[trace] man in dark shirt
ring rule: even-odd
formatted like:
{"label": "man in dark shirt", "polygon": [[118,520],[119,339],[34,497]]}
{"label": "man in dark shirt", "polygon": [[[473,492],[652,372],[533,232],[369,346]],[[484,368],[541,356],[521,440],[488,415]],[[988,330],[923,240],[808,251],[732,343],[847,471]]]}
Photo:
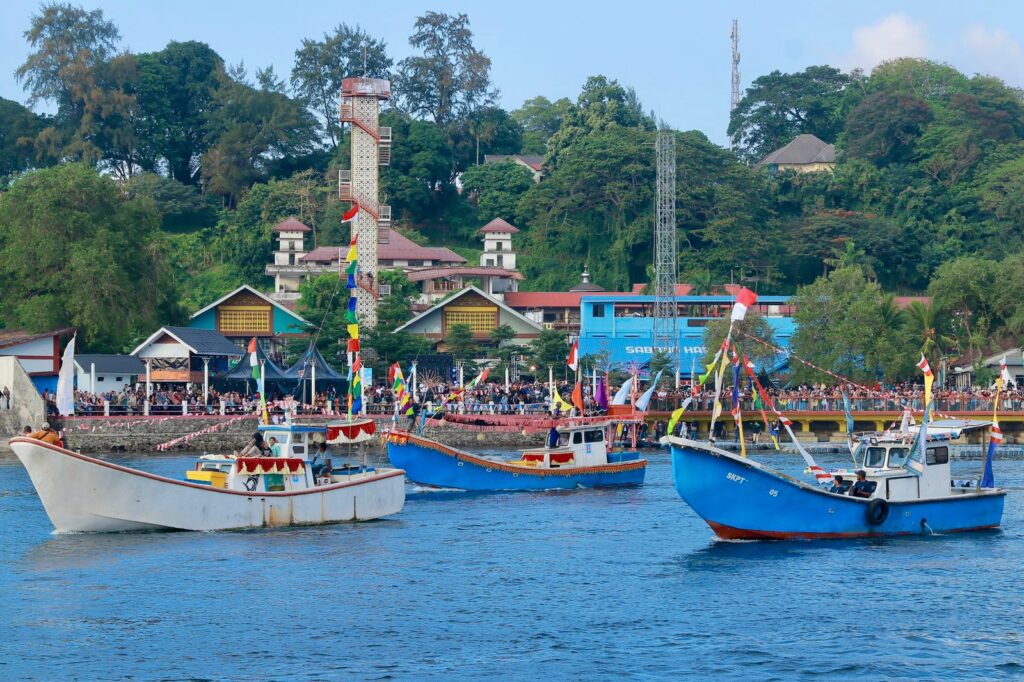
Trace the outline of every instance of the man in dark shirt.
{"label": "man in dark shirt", "polygon": [[863,469],[856,472],[857,480],[854,484],[850,494],[855,497],[862,498],[870,498],[876,488],[876,484],[866,480],[866,473]]}
{"label": "man in dark shirt", "polygon": [[833,484],[828,492],[832,493],[841,494],[845,494],[848,488],[847,484],[844,481],[843,476],[839,475],[835,475]]}

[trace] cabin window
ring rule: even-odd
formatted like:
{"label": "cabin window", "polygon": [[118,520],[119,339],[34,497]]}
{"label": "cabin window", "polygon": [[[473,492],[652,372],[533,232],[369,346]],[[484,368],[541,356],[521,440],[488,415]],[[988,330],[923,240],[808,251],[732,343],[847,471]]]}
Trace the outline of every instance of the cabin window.
{"label": "cabin window", "polygon": [[560,433],[557,443],[558,447],[564,447],[569,445],[569,434],[565,433]]}
{"label": "cabin window", "polygon": [[298,444],[292,446],[292,453],[295,455],[304,455],[306,451],[305,445]]}
{"label": "cabin window", "polygon": [[574,432],[573,435],[573,439],[572,441],[574,445],[576,444],[580,444],[582,441],[582,433],[580,432]]}
{"label": "cabin window", "polygon": [[601,318],[605,317],[605,304],[595,304],[592,306],[593,314],[593,318]]}
{"label": "cabin window", "polygon": [[946,464],[949,462],[948,449],[945,445],[940,447],[933,447],[927,448],[926,455],[926,461],[928,465]]}
{"label": "cabin window", "polygon": [[885,447],[869,447],[865,454],[863,465],[866,468],[878,468],[882,467],[885,460]]}
{"label": "cabin window", "polygon": [[909,452],[909,448],[892,448],[889,453],[888,467],[893,468],[899,468],[904,467],[908,458]]}
{"label": "cabin window", "polygon": [[594,443],[603,441],[603,432],[600,430],[593,430],[584,432],[584,443]]}

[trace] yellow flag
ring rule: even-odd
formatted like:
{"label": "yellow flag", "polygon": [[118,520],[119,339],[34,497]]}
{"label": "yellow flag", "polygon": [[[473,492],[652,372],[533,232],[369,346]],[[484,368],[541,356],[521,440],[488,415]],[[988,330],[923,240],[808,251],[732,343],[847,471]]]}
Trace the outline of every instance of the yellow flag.
{"label": "yellow flag", "polygon": [[356,261],[358,257],[357,256],[357,251],[356,246],[352,245],[348,251],[346,257],[346,261],[351,262]]}
{"label": "yellow flag", "polygon": [[359,328],[358,324],[347,324],[347,331],[351,339],[359,340]]}
{"label": "yellow flag", "polygon": [[931,415],[930,411],[931,407],[932,386],[934,379],[934,375],[930,372],[924,375],[925,410],[930,418]]}
{"label": "yellow flag", "polygon": [[675,428],[685,411],[686,407],[680,407],[674,411],[671,415],[667,430],[668,435],[674,434]]}

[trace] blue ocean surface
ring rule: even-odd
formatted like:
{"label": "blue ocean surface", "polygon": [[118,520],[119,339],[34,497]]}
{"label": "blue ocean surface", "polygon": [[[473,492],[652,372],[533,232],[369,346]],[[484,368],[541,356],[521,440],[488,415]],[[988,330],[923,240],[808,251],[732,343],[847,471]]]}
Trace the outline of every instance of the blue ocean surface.
{"label": "blue ocean surface", "polygon": [[[997,482],[1010,488],[1002,532],[860,541],[723,542],[675,495],[668,453],[654,451],[645,486],[628,489],[537,493],[479,494],[410,490],[405,510],[392,519],[354,525],[235,532],[55,535],[26,473],[14,457],[0,458],[0,679],[379,679],[441,677],[523,679],[713,678],[772,679],[992,679],[1024,676],[1024,542],[1024,461],[997,461]],[[135,455],[116,462],[178,477],[192,462],[187,456]],[[792,455],[758,454],[769,465],[799,474],[801,461]],[[954,476],[977,477],[979,461],[957,461]],[[840,466],[849,460],[821,457],[823,465]]]}

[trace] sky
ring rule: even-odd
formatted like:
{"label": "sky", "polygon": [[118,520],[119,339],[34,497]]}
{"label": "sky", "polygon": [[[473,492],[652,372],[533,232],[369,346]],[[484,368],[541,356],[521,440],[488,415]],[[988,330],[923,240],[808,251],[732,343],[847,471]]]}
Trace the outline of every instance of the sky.
{"label": "sky", "polygon": [[[679,130],[702,130],[714,143],[725,144],[730,92],[731,20],[739,20],[742,87],[770,71],[795,72],[815,63],[869,70],[881,61],[901,56],[925,57],[950,64],[964,72],[996,75],[1014,87],[1024,87],[1024,3],[998,0],[861,1],[734,1],[700,2],[517,0],[446,1],[380,0],[373,2],[233,0],[82,0],[82,7],[102,10],[122,31],[121,48],[140,53],[162,49],[171,40],[205,41],[230,64],[244,63],[251,73],[270,64],[280,76],[290,74],[294,53],[304,38],[319,38],[339,23],[357,24],[385,42],[396,61],[411,54],[407,41],[416,17],[427,11],[468,14],[476,45],[492,59],[492,79],[501,92],[499,105],[512,110],[533,96],[575,98],[588,76],[602,74],[636,89],[643,106]],[[13,74],[29,52],[23,34],[41,3],[21,0],[0,0],[0,97],[25,102],[25,93]]]}

